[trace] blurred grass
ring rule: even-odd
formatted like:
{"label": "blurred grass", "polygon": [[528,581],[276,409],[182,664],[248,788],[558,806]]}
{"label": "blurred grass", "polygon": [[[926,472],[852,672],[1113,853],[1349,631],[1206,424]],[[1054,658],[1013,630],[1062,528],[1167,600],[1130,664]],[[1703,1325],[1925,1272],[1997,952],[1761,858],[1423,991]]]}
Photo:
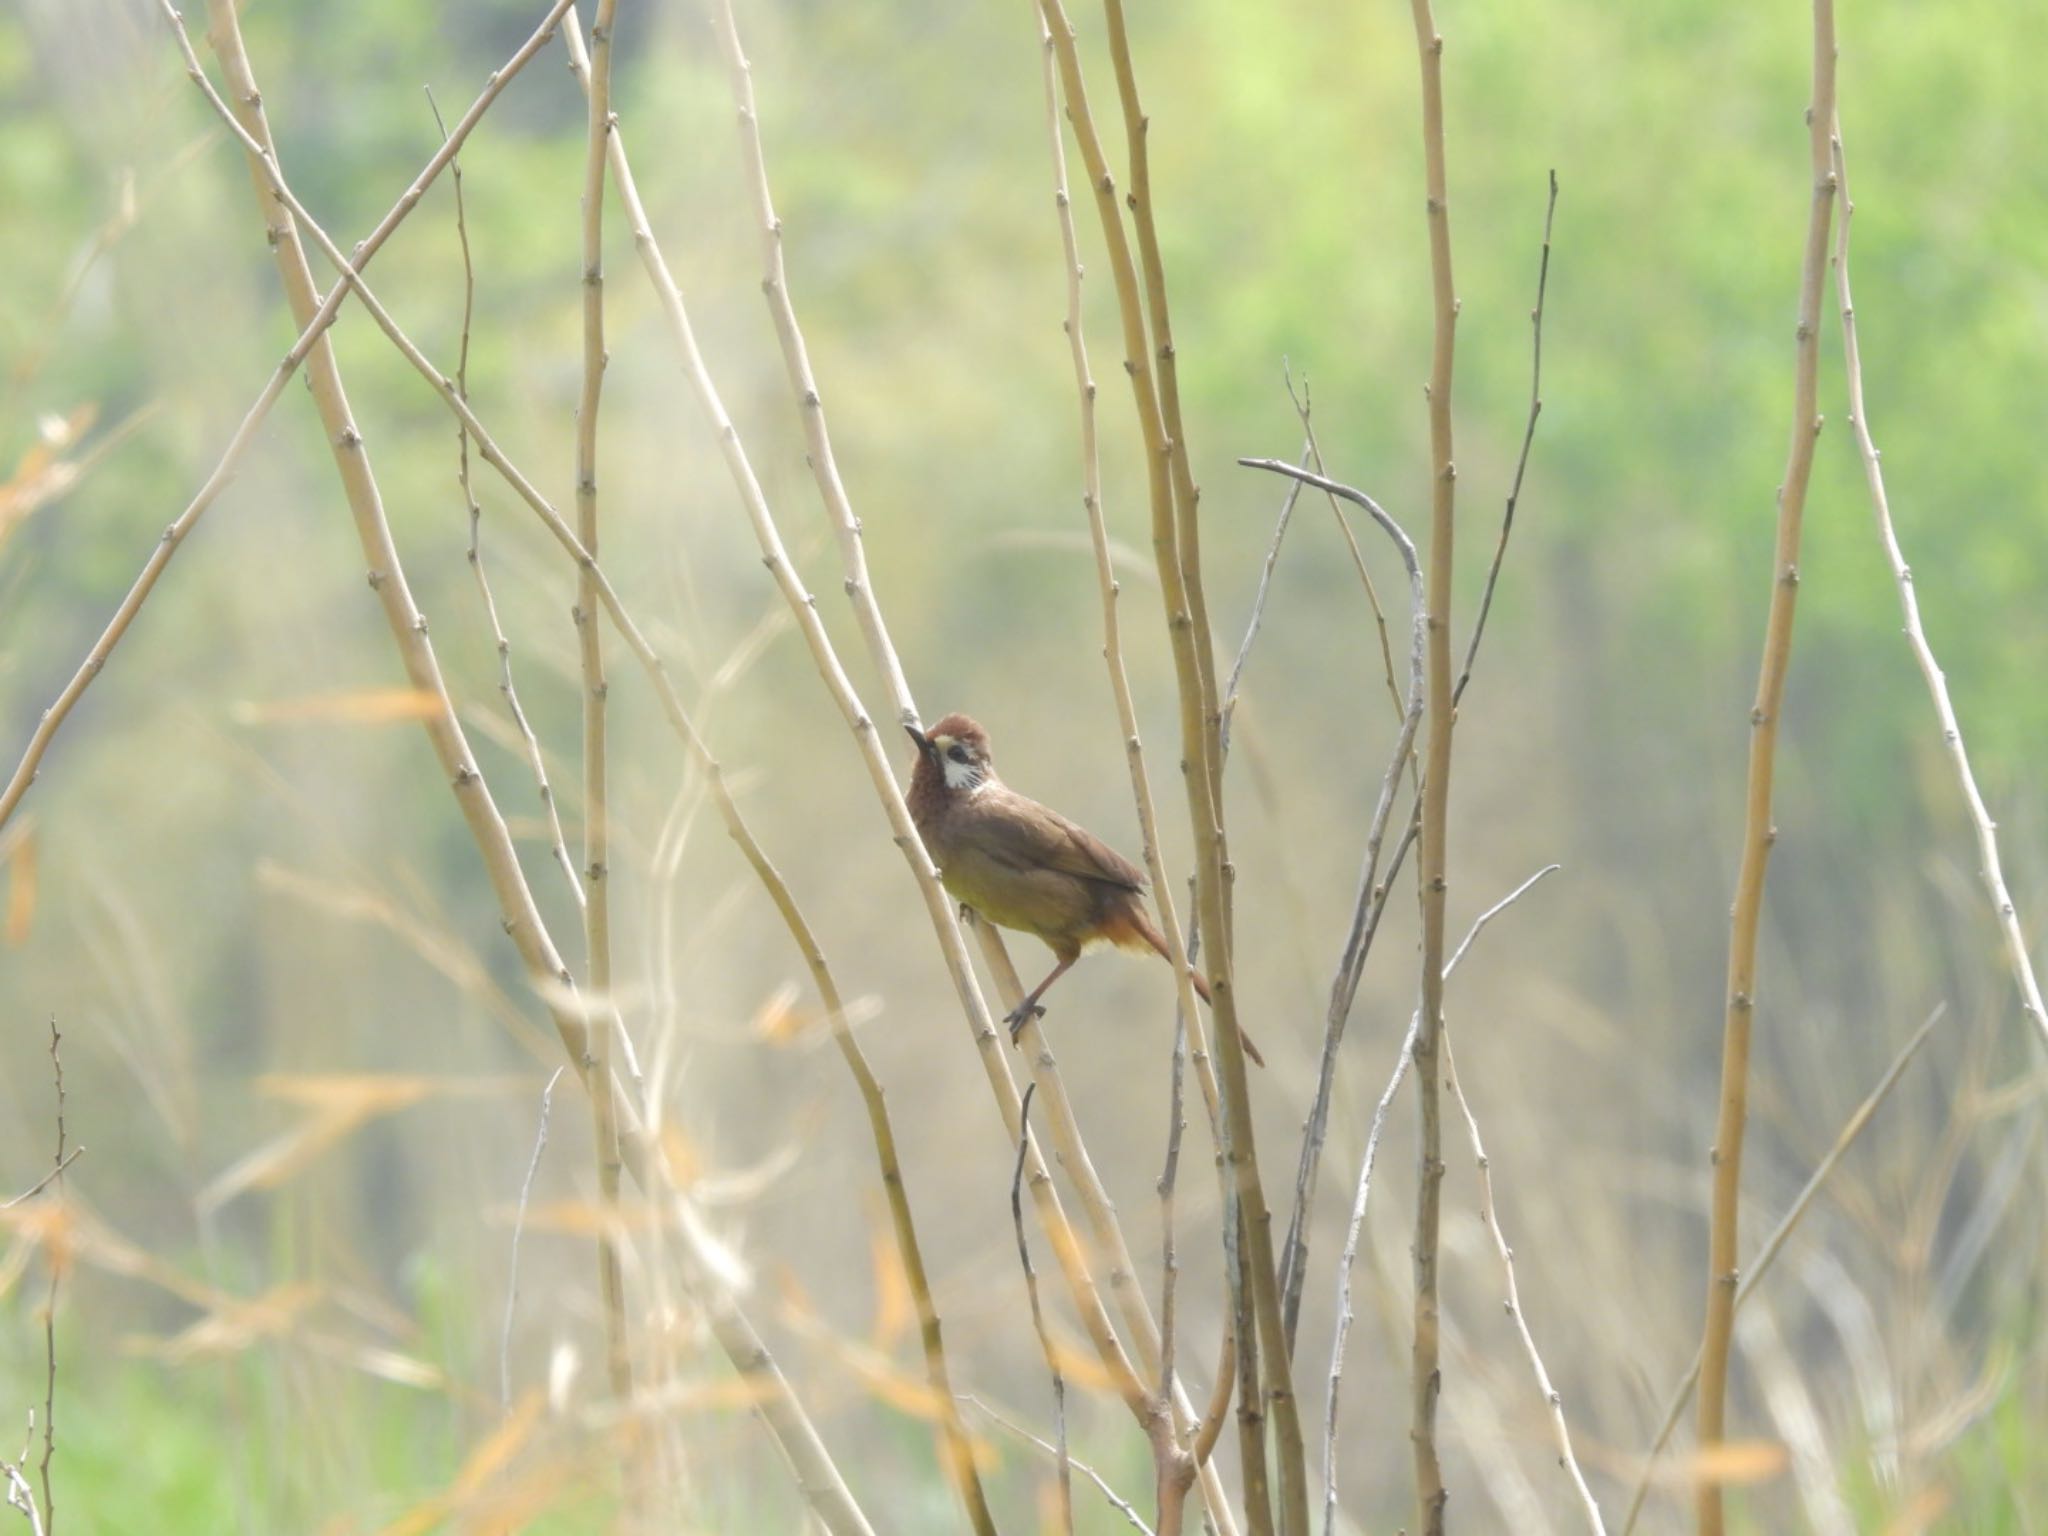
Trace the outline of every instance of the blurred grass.
{"label": "blurred grass", "polygon": [[[553,1066],[430,754],[404,723],[279,718],[294,702],[397,682],[316,428],[295,387],[47,762],[26,807],[36,823],[37,891],[23,941],[0,952],[0,1188],[32,1183],[49,1143],[43,1020],[63,1020],[75,1188],[123,1234],[191,1275],[246,1297],[296,1283],[320,1288],[323,1325],[406,1350],[447,1373],[446,1391],[384,1385],[266,1338],[219,1363],[130,1358],[122,1342],[190,1324],[188,1305],[86,1266],[61,1300],[59,1502],[94,1529],[375,1529],[446,1485],[494,1424],[508,1229],[530,1150],[533,1089],[404,1110],[364,1127],[277,1189],[244,1194],[211,1218],[196,1196],[226,1169],[297,1122],[255,1080],[267,1072],[498,1079]],[[1454,229],[1463,305],[1457,403],[1464,488],[1460,619],[1476,597],[1528,390],[1528,309],[1546,172],[1562,181],[1546,341],[1546,410],[1492,637],[1463,711],[1454,798],[1453,925],[1545,861],[1566,871],[1490,935],[1450,997],[1474,1110],[1483,1118],[1528,1307],[1607,1509],[1695,1337],[1718,993],[1749,694],[1787,399],[1801,185],[1805,20],[1797,8],[1446,7]],[[1857,1529],[2029,1531],[2048,1518],[2037,1095],[1998,1110],[1986,1096],[2032,1067],[1844,431],[1820,444],[1771,874],[1747,1231],[1757,1233],[1803,1177],[1914,1020],[1947,999],[1948,1022],[1802,1239],[1837,1260],[1874,1322],[1852,1340],[1788,1276],[1769,1300],[1819,1411]],[[1061,281],[1028,10],[921,3],[742,7],[793,284],[878,587],[927,712],[968,707],[989,723],[1006,776],[1132,851],[1135,835],[1100,655],[1060,321]],[[0,15],[0,478],[35,444],[35,417],[98,407],[85,447],[134,410],[155,408],[67,495],[0,529],[0,741],[12,752],[199,480],[290,338],[245,182],[140,0],[26,1]],[[2039,747],[2048,738],[2048,481],[2029,403],[2048,395],[2048,13],[1999,6],[1890,7],[1844,17],[1844,124],[1858,188],[1859,329],[1902,540],[2004,839],[2015,898],[2030,915],[2048,899]],[[1413,61],[1399,5],[1302,0],[1258,17],[1217,0],[1133,7],[1213,594],[1227,648],[1256,579],[1279,491],[1231,462],[1298,442],[1279,362],[1307,377],[1333,469],[1414,522],[1425,487],[1419,393],[1427,348]],[[616,220],[604,427],[607,563],[688,695],[854,994],[899,1137],[961,1385],[1044,1427],[1004,1196],[1011,1148],[977,1103],[976,1075],[842,726],[783,631],[727,689],[718,668],[777,610]],[[622,671],[615,687],[618,917],[629,1020],[708,1179],[757,1171],[743,1198],[715,1207],[759,1275],[772,1340],[882,1524],[950,1531],[955,1521],[922,1428],[766,1301],[788,1273],[831,1329],[867,1338],[882,1293],[870,1273],[877,1202],[858,1112],[838,1066],[803,1034],[765,1045],[753,1025],[800,968],[750,881],[715,835],[643,689]],[[1256,1088],[1268,1162],[1288,1163],[1389,724],[1376,646],[1342,548],[1305,505],[1281,559],[1231,774],[1244,987],[1275,1065]],[[722,78],[695,10],[627,7],[620,40],[620,115],[651,212],[766,488],[848,659],[857,655],[759,292]],[[366,230],[437,141],[419,86],[465,101],[539,8],[256,0],[248,37],[294,187],[342,241]],[[551,497],[570,491],[581,108],[556,54],[514,85],[465,154],[480,316],[471,379],[479,412]],[[552,923],[570,904],[547,864],[538,802],[501,730],[496,663],[464,569],[452,425],[359,316],[344,315],[336,344],[442,662]],[[1447,1304],[1472,1358],[1447,1382],[1454,1510],[1571,1530],[1460,1168],[1446,1191]],[[1142,1261],[1165,1117],[1163,978],[1107,959],[1084,966],[1048,1025]],[[512,499],[481,479],[488,555],[524,697],[550,752],[574,756],[571,582]],[[522,1254],[520,1386],[543,1386],[564,1349],[579,1364],[550,1431],[572,1459],[606,1443],[584,1417],[594,1332],[587,1243],[532,1234]],[[706,1530],[782,1529],[796,1518],[787,1479],[743,1412],[692,1412],[679,1422],[686,1507]],[[1354,1018],[1330,1148],[1350,1168],[1411,1003],[1406,904],[1395,902]],[[380,293],[429,352],[452,358],[460,276],[447,188],[438,185],[375,268]],[[1376,1528],[1404,1518],[1399,1339],[1356,1350],[1346,1507]],[[1142,478],[1116,376],[1106,267],[1084,224],[1111,531],[1143,549]],[[1171,672],[1143,559],[1123,573],[1132,678],[1162,779],[1171,775]],[[1213,1189],[1182,1180],[1185,1302],[1202,1385],[1216,1310]],[[5,1295],[0,1415],[41,1400],[38,1270]],[[1301,1382],[1317,1381],[1349,1170],[1328,1180],[1305,1309]],[[1128,1494],[1142,1493],[1143,1449],[1109,1407],[1084,1398],[1075,1441]],[[1372,1231],[1395,1288],[1405,1285],[1405,1121],[1391,1129]],[[565,1093],[536,1201],[574,1200],[587,1185],[588,1150]],[[1024,1529],[1046,1477],[1032,1453],[998,1439],[1006,1526]],[[132,169],[141,218],[53,310]],[[715,1376],[684,1305],[654,1331],[682,1374]],[[1788,1478],[1746,1492],[1758,1530],[1805,1528]],[[591,1529],[611,1485],[584,1478],[556,1529]],[[657,1248],[635,1293],[673,1305]],[[1828,412],[1839,414],[1838,341],[1823,339]],[[1099,18],[1078,11],[1100,98]]]}

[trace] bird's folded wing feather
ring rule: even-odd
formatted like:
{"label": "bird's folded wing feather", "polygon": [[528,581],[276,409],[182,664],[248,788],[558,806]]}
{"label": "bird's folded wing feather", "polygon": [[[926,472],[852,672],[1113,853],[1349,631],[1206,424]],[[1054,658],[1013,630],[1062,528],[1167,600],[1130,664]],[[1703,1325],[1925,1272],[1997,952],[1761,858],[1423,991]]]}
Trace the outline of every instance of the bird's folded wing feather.
{"label": "bird's folded wing feather", "polygon": [[1010,791],[1003,806],[990,805],[978,828],[984,849],[1003,862],[1019,868],[1048,867],[1071,875],[1136,891],[1145,889],[1145,876],[1137,867],[1083,828],[1049,808]]}

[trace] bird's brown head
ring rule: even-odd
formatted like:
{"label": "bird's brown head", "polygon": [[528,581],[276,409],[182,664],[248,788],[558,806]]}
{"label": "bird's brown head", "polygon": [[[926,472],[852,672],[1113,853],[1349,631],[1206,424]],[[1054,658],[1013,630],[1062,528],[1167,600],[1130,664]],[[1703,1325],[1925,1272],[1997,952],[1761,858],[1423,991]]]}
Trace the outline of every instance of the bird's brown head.
{"label": "bird's brown head", "polygon": [[969,793],[996,778],[987,734],[978,722],[963,714],[954,713],[941,718],[925,733],[906,727],[920,753],[913,775],[913,785],[922,784],[934,792]]}

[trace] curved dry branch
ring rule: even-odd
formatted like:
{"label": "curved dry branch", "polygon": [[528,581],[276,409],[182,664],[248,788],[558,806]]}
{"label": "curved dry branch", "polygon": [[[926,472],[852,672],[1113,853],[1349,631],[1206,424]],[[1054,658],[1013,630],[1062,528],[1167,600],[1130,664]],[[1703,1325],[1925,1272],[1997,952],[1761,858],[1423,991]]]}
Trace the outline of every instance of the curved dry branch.
{"label": "curved dry branch", "polygon": [[1240,464],[1285,475],[1299,483],[1312,485],[1366,510],[1397,547],[1410,580],[1411,632],[1408,692],[1401,725],[1377,798],[1369,832],[1353,922],[1331,991],[1315,1093],[1304,1134],[1280,1276],[1283,1315],[1291,1351],[1306,1269],[1306,1235],[1333,1093],[1337,1054],[1390,881],[1378,880],[1378,863],[1403,769],[1407,765],[1424,710],[1425,652],[1429,628],[1423,575],[1415,545],[1398,523],[1368,495],[1330,478],[1274,460],[1240,459]]}
{"label": "curved dry branch", "polygon": [[[1336,1320],[1327,1384],[1324,1444],[1324,1536],[1335,1536],[1337,1508],[1336,1459],[1339,1398],[1352,1313],[1350,1281],[1360,1243],[1372,1175],[1387,1112],[1409,1068],[1423,1018],[1419,1008],[1412,1016],[1391,1076],[1376,1105],[1362,1161],[1344,1249],[1339,1263]],[[1444,980],[1448,979],[1478,936],[1491,921],[1558,866],[1554,864],[1540,870],[1483,913],[1474,922],[1445,965]]]}
{"label": "curved dry branch", "polygon": [[1842,322],[1850,424],[1864,467],[1878,532],[1899,596],[1907,641],[1924,678],[1977,840],[1983,881],[1996,918],[2025,1015],[2048,1044],[2048,1013],[2016,908],[2004,879],[1995,825],[1977,785],[1944,674],[1925,635],[1913,579],[1892,521],[1881,461],[1868,422],[1849,270],[1849,236],[1854,207],[1849,191],[1838,115],[1832,141],[1832,160],[1842,204],[1833,262]]}

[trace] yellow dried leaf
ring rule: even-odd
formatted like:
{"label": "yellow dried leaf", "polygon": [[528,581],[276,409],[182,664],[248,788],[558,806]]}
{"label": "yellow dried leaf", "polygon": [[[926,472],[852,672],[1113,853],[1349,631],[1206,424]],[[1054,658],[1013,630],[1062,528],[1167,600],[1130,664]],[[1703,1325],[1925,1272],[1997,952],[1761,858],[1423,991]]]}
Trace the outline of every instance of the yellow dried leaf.
{"label": "yellow dried leaf", "polygon": [[702,1175],[704,1164],[701,1153],[688,1136],[674,1124],[665,1124],[661,1129],[660,1142],[670,1180],[677,1189],[687,1190],[696,1184]]}
{"label": "yellow dried leaf", "polygon": [[37,902],[39,881],[38,840],[32,825],[16,839],[9,858],[10,880],[3,935],[7,946],[17,948],[27,941]]}
{"label": "yellow dried leaf", "polygon": [[877,1349],[887,1350],[910,1328],[916,1318],[915,1298],[891,1227],[877,1225],[871,1235],[871,1264],[875,1297],[875,1318],[870,1337],[871,1344]]}
{"label": "yellow dried leaf", "polygon": [[450,1490],[459,1498],[471,1497],[525,1448],[540,1420],[544,1400],[538,1389],[529,1389],[514,1406],[502,1425],[473,1450],[466,1459]]}
{"label": "yellow dried leaf", "polygon": [[1789,1466],[1789,1453],[1785,1445],[1776,1441],[1746,1440],[1728,1442],[1699,1450],[1676,1467],[1677,1475],[1688,1484],[1715,1483],[1738,1485],[1764,1482],[1781,1474]]}
{"label": "yellow dried leaf", "polygon": [[1922,1489],[1912,1500],[1889,1521],[1884,1530],[1884,1536],[1923,1536],[1950,1507],[1953,1498],[1948,1488],[1939,1483]]}
{"label": "yellow dried leaf", "polygon": [[787,1046],[797,1043],[810,1028],[814,1020],[797,1006],[801,994],[794,983],[785,981],[761,1004],[750,1024],[751,1031],[760,1039],[771,1045]]}
{"label": "yellow dried leaf", "polygon": [[408,722],[434,717],[439,711],[440,698],[430,690],[403,688],[368,688],[325,692],[269,701],[242,701],[231,707],[232,718],[241,725],[262,725],[311,722],[368,725]]}
{"label": "yellow dried leaf", "polygon": [[1106,1396],[1116,1396],[1116,1380],[1094,1352],[1092,1346],[1080,1346],[1055,1337],[1053,1344],[1054,1361],[1070,1387]]}
{"label": "yellow dried leaf", "polygon": [[209,1212],[249,1189],[277,1187],[369,1121],[428,1098],[437,1086],[427,1079],[338,1074],[324,1077],[258,1079],[258,1090],[308,1106],[314,1111],[305,1120],[240,1159],[199,1193],[198,1206]]}
{"label": "yellow dried leaf", "polygon": [[280,1286],[253,1298],[221,1297],[213,1310],[166,1339],[139,1337],[126,1341],[130,1352],[174,1362],[239,1353],[260,1341],[277,1337],[295,1326],[319,1295],[318,1288],[304,1282]]}
{"label": "yellow dried leaf", "polygon": [[[663,1223],[662,1212],[653,1206],[642,1202],[623,1201],[614,1213],[598,1202],[566,1200],[529,1205],[525,1218],[525,1230],[586,1238],[623,1232],[657,1230]],[[518,1220],[517,1207],[502,1207],[491,1212],[495,1221],[508,1227]]]}

